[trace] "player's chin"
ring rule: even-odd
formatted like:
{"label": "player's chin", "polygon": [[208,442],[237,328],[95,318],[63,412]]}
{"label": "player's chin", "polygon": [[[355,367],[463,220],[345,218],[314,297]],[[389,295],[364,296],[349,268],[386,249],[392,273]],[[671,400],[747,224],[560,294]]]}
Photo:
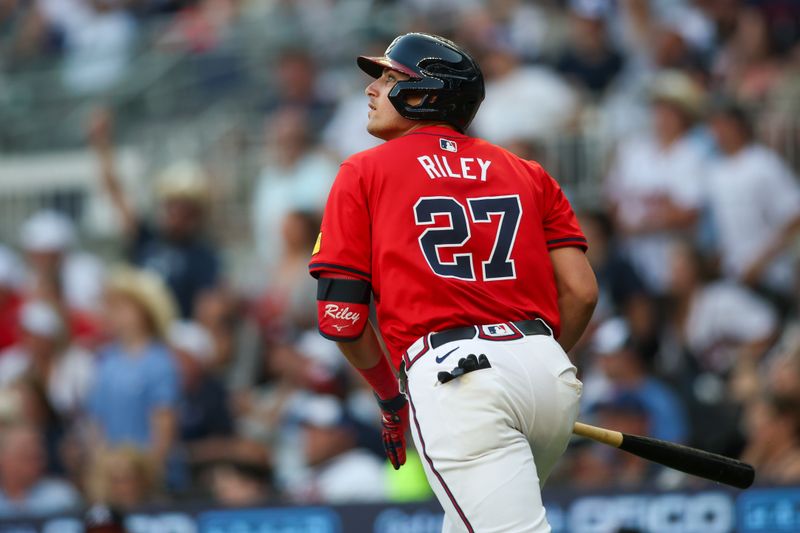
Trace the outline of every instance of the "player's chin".
{"label": "player's chin", "polygon": [[378,138],[385,140],[388,133],[386,128],[381,126],[380,122],[371,117],[368,123],[366,128],[368,133]]}

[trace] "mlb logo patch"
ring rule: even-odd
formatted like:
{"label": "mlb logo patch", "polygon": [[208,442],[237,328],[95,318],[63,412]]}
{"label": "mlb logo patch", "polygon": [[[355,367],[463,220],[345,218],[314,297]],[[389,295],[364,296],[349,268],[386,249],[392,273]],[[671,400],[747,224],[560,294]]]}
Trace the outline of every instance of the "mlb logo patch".
{"label": "mlb logo patch", "polygon": [[479,333],[477,337],[488,340],[511,340],[520,338],[524,335],[514,327],[507,323],[499,323],[501,324],[483,325],[479,326]]}
{"label": "mlb logo patch", "polygon": [[488,325],[482,326],[484,335],[491,337],[503,337],[517,334],[507,325],[502,323],[500,324],[492,325]]}
{"label": "mlb logo patch", "polygon": [[457,146],[456,142],[445,138],[440,138],[440,145],[441,149],[446,151],[453,152],[457,152]]}

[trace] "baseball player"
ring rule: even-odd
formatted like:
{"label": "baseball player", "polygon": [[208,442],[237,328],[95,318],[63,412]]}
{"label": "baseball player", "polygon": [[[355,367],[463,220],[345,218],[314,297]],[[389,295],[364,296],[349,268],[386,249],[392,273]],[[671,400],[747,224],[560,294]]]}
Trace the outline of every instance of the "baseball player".
{"label": "baseball player", "polygon": [[[375,80],[365,89],[369,102],[367,131],[387,142],[344,160],[332,187],[309,269],[318,280],[319,329],[324,336],[337,342],[348,360],[373,387],[383,414],[383,444],[395,469],[405,463],[405,432],[409,424],[429,481],[446,512],[444,531],[516,533],[549,531],[539,488],[566,447],[578,410],[581,385],[565,352],[578,340],[590,317],[597,297],[596,281],[583,252],[587,244],[570,206],[558,185],[538,164],[522,160],[503,149],[464,134],[484,97],[484,81],[477,63],[456,44],[437,36],[410,32],[395,39],[382,57],[358,57],[358,66]],[[376,304],[378,328],[400,377],[400,385],[368,320],[370,295]]]}

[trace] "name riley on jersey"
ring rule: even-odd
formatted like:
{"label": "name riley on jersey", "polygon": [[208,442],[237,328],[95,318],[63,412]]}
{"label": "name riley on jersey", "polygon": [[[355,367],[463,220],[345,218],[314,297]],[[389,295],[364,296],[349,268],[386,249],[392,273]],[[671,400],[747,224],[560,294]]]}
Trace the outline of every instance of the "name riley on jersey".
{"label": "name riley on jersey", "polygon": [[431,179],[444,178],[454,178],[486,181],[488,168],[491,164],[491,160],[484,160],[480,158],[464,157],[458,157],[433,154],[435,155],[424,155],[416,158]]}

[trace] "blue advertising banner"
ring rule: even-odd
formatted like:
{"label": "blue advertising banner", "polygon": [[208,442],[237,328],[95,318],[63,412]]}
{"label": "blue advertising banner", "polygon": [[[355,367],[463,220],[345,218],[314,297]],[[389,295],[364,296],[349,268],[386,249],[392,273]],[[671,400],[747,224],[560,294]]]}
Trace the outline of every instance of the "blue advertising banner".
{"label": "blue advertising banner", "polygon": [[[555,533],[615,533],[621,530],[642,533],[800,533],[800,487],[754,488],[743,492],[719,488],[696,491],[660,492],[656,490],[633,493],[606,492],[586,493],[545,491],[545,499],[549,519]],[[444,514],[435,501],[416,504],[396,504],[296,507],[271,507],[247,509],[211,509],[195,506],[147,510],[129,515],[126,524],[130,533],[440,533]],[[74,515],[39,519],[0,520],[0,533],[83,533],[81,521]]]}

